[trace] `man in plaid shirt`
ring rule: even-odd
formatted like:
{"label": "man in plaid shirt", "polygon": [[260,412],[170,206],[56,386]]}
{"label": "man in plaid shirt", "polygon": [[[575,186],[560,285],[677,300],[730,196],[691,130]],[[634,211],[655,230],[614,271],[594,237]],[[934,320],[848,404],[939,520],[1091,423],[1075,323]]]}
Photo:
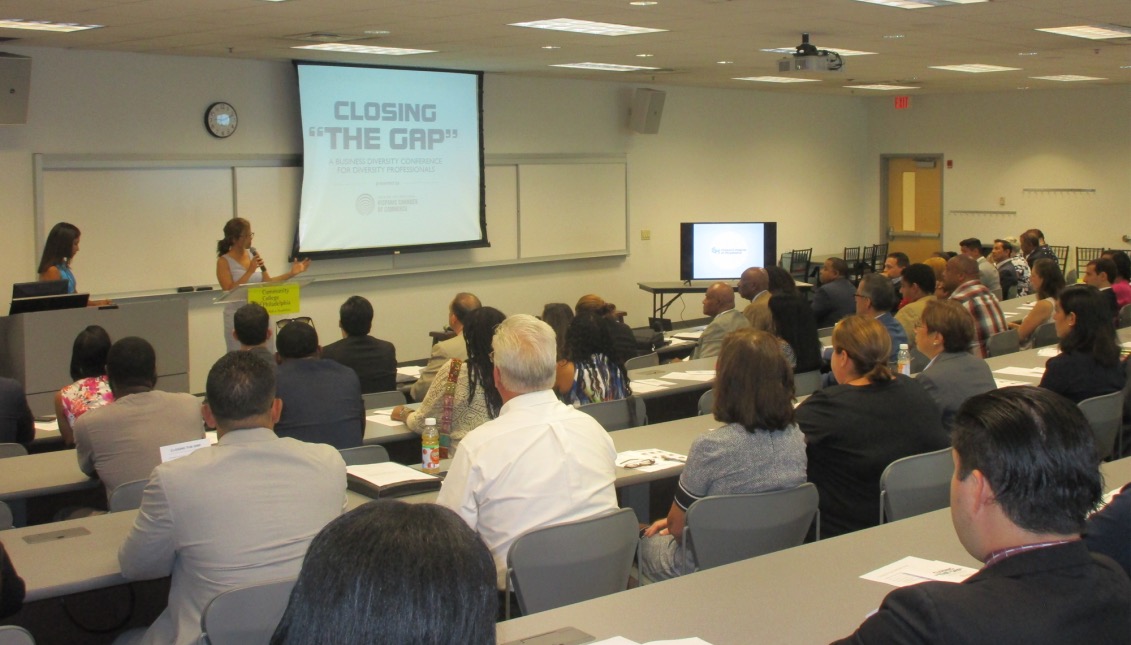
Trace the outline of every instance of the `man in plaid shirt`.
{"label": "man in plaid shirt", "polygon": [[998,301],[979,280],[979,270],[976,261],[967,256],[959,255],[948,260],[944,273],[944,283],[952,292],[950,298],[962,304],[969,312],[974,320],[977,350],[982,358],[987,357],[986,344],[990,336],[1008,329],[1006,322]]}

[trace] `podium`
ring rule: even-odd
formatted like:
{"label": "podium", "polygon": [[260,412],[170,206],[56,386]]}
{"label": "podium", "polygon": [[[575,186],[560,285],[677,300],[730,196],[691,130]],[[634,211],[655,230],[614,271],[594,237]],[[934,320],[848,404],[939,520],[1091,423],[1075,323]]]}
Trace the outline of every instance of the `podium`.
{"label": "podium", "polygon": [[73,382],[69,373],[72,345],[77,334],[89,325],[101,325],[114,341],[131,335],[146,339],[155,348],[158,376],[157,389],[174,392],[187,392],[189,388],[188,304],[185,298],[163,298],[106,308],[89,307],[76,309],[25,313],[0,318],[0,375],[15,379],[24,385],[30,407],[36,416],[54,414],[53,398],[58,390]]}

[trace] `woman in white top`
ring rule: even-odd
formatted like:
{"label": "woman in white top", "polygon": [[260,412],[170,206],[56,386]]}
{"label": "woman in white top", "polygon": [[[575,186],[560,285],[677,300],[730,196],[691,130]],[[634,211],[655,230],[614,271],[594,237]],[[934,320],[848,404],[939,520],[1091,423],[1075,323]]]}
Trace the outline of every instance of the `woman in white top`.
{"label": "woman in white top", "polygon": [[1057,296],[1065,286],[1065,280],[1058,263],[1054,260],[1046,258],[1038,260],[1033,266],[1030,279],[1031,291],[1038,294],[1038,299],[1034,303],[1033,307],[1021,323],[1011,322],[1010,326],[1017,329],[1020,341],[1023,347],[1027,347],[1031,345],[1034,332],[1041,325],[1052,321]]}
{"label": "woman in white top", "polygon": [[[261,257],[253,251],[252,242],[254,235],[249,222],[242,218],[233,218],[226,223],[223,230],[224,238],[218,241],[217,246],[218,257],[216,271],[218,281],[223,291],[229,291],[243,284],[265,282],[282,282],[306,271],[310,263],[309,259],[293,262],[288,273],[278,276],[270,276]],[[245,302],[237,301],[225,305],[224,318],[225,340],[228,352],[239,349],[239,343],[234,336],[234,314]]]}

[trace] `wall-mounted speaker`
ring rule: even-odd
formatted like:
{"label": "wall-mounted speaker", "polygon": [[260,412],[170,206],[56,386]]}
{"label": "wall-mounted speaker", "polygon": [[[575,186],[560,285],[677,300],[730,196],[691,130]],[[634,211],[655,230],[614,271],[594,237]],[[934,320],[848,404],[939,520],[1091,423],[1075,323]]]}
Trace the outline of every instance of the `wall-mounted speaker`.
{"label": "wall-mounted speaker", "polygon": [[0,124],[4,125],[19,124],[26,124],[31,75],[31,58],[8,53],[0,52]]}
{"label": "wall-mounted speaker", "polygon": [[638,88],[634,92],[629,122],[630,128],[637,133],[646,134],[658,134],[666,93],[666,92],[644,88]]}

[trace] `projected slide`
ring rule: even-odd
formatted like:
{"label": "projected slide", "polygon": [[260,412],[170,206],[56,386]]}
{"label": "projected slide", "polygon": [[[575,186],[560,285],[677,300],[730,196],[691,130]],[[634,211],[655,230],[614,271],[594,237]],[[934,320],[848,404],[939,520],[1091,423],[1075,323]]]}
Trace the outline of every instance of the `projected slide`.
{"label": "projected slide", "polygon": [[737,223],[727,224],[703,224],[696,227],[694,242],[694,277],[715,278],[738,276],[749,266],[764,266],[764,250],[763,227],[759,224]]}
{"label": "projected slide", "polygon": [[480,116],[480,77],[477,73],[413,70],[297,63],[304,148],[304,170],[299,221],[299,250],[302,255],[350,255],[486,245],[482,187],[482,154]]}

